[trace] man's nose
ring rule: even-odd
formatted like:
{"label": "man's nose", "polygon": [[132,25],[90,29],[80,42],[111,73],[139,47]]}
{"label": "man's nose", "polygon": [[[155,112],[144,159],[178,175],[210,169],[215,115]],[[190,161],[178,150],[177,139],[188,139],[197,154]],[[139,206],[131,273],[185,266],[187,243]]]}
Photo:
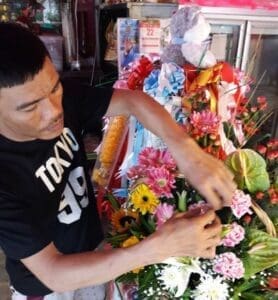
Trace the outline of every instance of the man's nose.
{"label": "man's nose", "polygon": [[43,109],[43,114],[45,119],[51,119],[55,117],[60,114],[62,110],[61,103],[61,99],[57,98],[58,97],[49,96],[46,100]]}

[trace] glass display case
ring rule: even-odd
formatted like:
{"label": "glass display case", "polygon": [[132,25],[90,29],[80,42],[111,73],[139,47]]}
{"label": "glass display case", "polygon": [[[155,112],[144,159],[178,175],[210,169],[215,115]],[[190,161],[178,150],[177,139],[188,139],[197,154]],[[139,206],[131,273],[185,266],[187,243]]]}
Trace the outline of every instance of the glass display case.
{"label": "glass display case", "polygon": [[211,25],[211,49],[218,60],[224,60],[243,70],[254,80],[254,84],[253,88],[255,91],[252,95],[251,101],[256,101],[257,97],[261,96],[265,96],[269,105],[268,110],[271,114],[269,118],[262,128],[263,133],[270,133],[272,137],[278,137],[278,39],[278,10],[268,10],[213,7],[202,7],[202,11]]}
{"label": "glass display case", "polygon": [[241,55],[243,44],[244,33],[245,23],[240,21],[213,20],[209,20],[211,27],[211,42],[210,49],[215,56],[217,60],[222,61],[224,60],[237,67],[240,67],[241,61]]}
{"label": "glass display case", "polygon": [[264,131],[271,132],[272,136],[278,136],[278,59],[278,22],[252,22],[248,21],[247,25],[245,50],[243,59],[242,66],[254,80],[254,81],[259,83],[253,98],[256,99],[259,95],[264,95],[267,99],[269,105],[268,110],[273,113],[265,125]]}

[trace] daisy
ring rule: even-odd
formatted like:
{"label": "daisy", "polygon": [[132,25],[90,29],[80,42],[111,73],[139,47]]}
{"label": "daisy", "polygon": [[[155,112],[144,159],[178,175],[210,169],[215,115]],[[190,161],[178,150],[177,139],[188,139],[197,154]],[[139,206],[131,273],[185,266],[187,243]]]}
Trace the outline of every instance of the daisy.
{"label": "daisy", "polygon": [[137,185],[133,191],[132,191],[130,196],[130,200],[133,205],[135,209],[137,209],[144,215],[147,213],[154,213],[155,210],[159,203],[160,203],[156,196],[149,188],[146,184],[142,183],[142,184]]}
{"label": "daisy", "polygon": [[138,162],[140,166],[148,168],[153,167],[159,167],[164,166],[166,169],[171,170],[175,170],[176,166],[176,164],[173,158],[169,152],[170,151],[164,150],[156,149],[152,147],[147,147],[141,151],[138,157]]}
{"label": "daisy", "polygon": [[175,179],[173,174],[171,174],[168,170],[163,167],[159,167],[161,168],[151,168],[149,171],[148,177],[147,179],[147,183],[152,190],[158,197],[162,197],[164,196],[169,198],[172,197],[171,189],[175,188],[174,182],[175,184]]}

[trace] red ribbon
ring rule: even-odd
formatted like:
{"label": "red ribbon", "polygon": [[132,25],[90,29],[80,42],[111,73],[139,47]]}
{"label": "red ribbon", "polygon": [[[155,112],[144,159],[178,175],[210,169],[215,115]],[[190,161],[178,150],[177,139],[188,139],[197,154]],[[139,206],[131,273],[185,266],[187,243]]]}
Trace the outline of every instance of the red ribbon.
{"label": "red ribbon", "polygon": [[128,78],[127,83],[129,89],[133,90],[138,89],[142,89],[144,79],[150,74],[154,67],[151,61],[146,57],[142,56],[139,61],[138,64],[132,71]]}

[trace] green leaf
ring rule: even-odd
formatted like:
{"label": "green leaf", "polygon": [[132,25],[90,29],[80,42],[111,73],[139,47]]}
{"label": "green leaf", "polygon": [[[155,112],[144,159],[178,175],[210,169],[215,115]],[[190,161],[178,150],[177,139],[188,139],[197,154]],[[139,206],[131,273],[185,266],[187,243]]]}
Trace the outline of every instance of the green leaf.
{"label": "green leaf", "polygon": [[125,233],[127,234],[114,234],[116,235],[110,234],[106,237],[106,241],[110,244],[115,248],[121,247],[120,246],[122,243],[124,241],[131,236],[129,235],[131,234]]}
{"label": "green leaf", "polygon": [[141,271],[138,275],[138,282],[139,286],[138,293],[139,299],[157,299],[154,293],[153,297],[148,296],[148,298],[146,296],[143,291],[147,291],[151,287],[154,291],[159,287],[156,274],[155,275],[156,270],[155,265],[151,265],[146,267],[145,267],[143,271]]}
{"label": "green leaf", "polygon": [[253,193],[259,191],[265,191],[270,187],[270,183],[268,174],[266,168],[266,162],[258,153],[253,150],[249,149],[239,149],[228,156],[225,162],[227,166],[231,169],[235,176],[235,180],[241,190],[247,188],[249,192]]}
{"label": "green leaf", "polygon": [[151,233],[155,232],[155,223],[153,219],[148,215],[141,215],[140,217],[140,221],[142,225],[142,227],[146,230],[148,234],[153,234]]}
{"label": "green leaf", "polygon": [[240,299],[245,300],[264,300],[266,299],[264,295],[260,294],[262,295],[260,295],[254,292],[245,292],[247,293],[243,293],[240,298]]}
{"label": "green leaf", "polygon": [[177,192],[178,200],[178,211],[181,212],[185,212],[187,208],[187,198],[186,200],[187,193],[184,189],[181,193]]}
{"label": "green leaf", "polygon": [[106,196],[107,200],[109,201],[111,205],[114,210],[118,210],[120,209],[120,205],[115,196],[111,193],[107,193]]}
{"label": "green leaf", "polygon": [[135,283],[138,277],[138,275],[137,274],[132,272],[127,272],[129,273],[126,273],[116,278],[116,282],[123,283]]}
{"label": "green leaf", "polygon": [[249,251],[243,254],[242,259],[244,265],[245,271],[244,278],[247,279],[253,275],[266,269],[278,264],[278,239],[273,237],[262,231],[254,229],[250,229],[247,234],[246,238],[249,243]]}

